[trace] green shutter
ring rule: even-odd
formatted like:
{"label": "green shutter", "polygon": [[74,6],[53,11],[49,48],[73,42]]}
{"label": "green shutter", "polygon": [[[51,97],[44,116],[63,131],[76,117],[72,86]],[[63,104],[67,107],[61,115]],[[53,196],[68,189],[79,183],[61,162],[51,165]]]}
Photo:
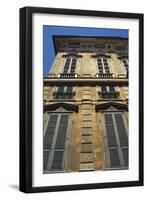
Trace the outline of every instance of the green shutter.
{"label": "green shutter", "polygon": [[67,134],[68,125],[69,121],[69,114],[59,113],[61,114],[51,114],[49,117],[48,125],[46,131],[46,133],[44,137],[44,143],[43,148],[44,146],[43,157],[43,165],[44,171],[50,171],[55,170],[59,171],[64,169],[64,156],[66,148]]}
{"label": "green shutter", "polygon": [[48,123],[45,134],[43,142],[43,166],[44,170],[47,170],[48,162],[50,154],[50,153],[52,146],[55,133],[56,124],[57,124],[58,115],[50,115]]}
{"label": "green shutter", "polygon": [[120,167],[120,162],[118,148],[117,140],[116,136],[114,123],[113,119],[113,115],[110,113],[106,113],[104,114],[105,118],[105,124],[106,130],[107,142],[108,146],[109,158],[110,163],[109,164],[111,168],[118,167]]}
{"label": "green shutter", "polygon": [[70,73],[74,73],[75,71],[77,59],[75,58],[73,58],[72,61],[71,66]]}
{"label": "green shutter", "polygon": [[63,73],[68,73],[69,67],[70,66],[71,58],[67,58],[65,63]]}
{"label": "green shutter", "polygon": [[128,138],[124,122],[122,113],[112,112],[114,113],[104,113],[105,123],[106,132],[107,144],[109,159],[109,166],[110,168],[121,167],[127,167],[128,165]]}

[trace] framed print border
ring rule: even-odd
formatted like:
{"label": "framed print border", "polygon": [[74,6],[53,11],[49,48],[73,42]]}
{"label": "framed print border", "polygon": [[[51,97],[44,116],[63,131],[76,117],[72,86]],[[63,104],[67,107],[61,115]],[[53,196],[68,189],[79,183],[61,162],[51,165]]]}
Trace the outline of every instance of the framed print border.
{"label": "framed print border", "polygon": [[[31,7],[25,7],[20,9],[20,137],[19,135],[20,145],[19,149],[20,153],[19,161],[20,167],[20,174],[19,187],[20,191],[28,193],[39,192],[49,192],[58,191],[77,190],[92,189],[105,188],[126,187],[135,186],[142,186],[144,181],[144,177],[143,156],[143,124],[144,119],[143,116],[143,91],[144,87],[143,82],[143,53],[144,55],[143,48],[144,37],[143,30],[144,21],[143,18],[143,14],[135,13],[128,13],[112,12],[102,11],[80,10],[53,8]],[[97,183],[91,183],[62,185],[42,186],[33,186],[33,147],[32,149],[33,141],[33,97],[34,93],[33,88],[33,77],[34,79],[33,70],[33,44],[32,46],[33,38],[33,14],[38,14],[67,15],[72,15],[73,18],[77,16],[109,18],[128,19],[137,19],[139,23],[139,47],[138,51],[139,57],[139,64],[138,62],[139,70],[139,84],[139,114],[138,118],[139,128],[138,132],[139,136],[139,161],[138,159],[139,170],[138,174],[139,176],[138,180]]]}

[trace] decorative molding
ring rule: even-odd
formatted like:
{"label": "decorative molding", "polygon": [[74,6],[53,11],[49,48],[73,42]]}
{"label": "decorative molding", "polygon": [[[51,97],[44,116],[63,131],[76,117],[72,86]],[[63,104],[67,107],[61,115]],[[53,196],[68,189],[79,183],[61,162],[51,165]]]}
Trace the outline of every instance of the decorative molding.
{"label": "decorative molding", "polygon": [[57,110],[61,112],[64,111],[71,111],[78,112],[79,110],[79,109],[78,105],[73,104],[69,103],[66,103],[61,102],[57,103],[54,103],[48,104],[44,106],[44,112],[49,111],[57,111]]}
{"label": "decorative molding", "polygon": [[96,105],[95,108],[96,111],[103,110],[110,110],[112,107],[112,110],[116,109],[119,110],[123,110],[128,111],[128,105],[124,103],[113,102],[111,101],[112,102],[101,103]]}

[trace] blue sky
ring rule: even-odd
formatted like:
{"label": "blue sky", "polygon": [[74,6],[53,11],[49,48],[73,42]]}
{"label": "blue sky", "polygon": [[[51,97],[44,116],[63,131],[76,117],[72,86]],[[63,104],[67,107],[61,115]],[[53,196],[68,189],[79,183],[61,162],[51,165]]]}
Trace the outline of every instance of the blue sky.
{"label": "blue sky", "polygon": [[43,28],[43,70],[44,76],[46,76],[53,62],[55,55],[52,36],[55,35],[64,35],[89,36],[102,36],[119,37],[128,38],[128,30],[126,29],[112,29],[94,28],[86,28],[74,27],[52,26],[44,25]]}

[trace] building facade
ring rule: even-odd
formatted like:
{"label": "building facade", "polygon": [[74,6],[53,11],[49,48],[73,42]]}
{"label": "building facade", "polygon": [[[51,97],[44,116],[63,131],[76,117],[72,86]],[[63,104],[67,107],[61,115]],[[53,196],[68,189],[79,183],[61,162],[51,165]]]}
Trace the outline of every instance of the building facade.
{"label": "building facade", "polygon": [[49,72],[48,76],[44,77],[44,131],[43,154],[43,165],[44,173],[61,172],[72,172],[96,170],[123,169],[128,168],[128,82],[128,39],[113,37],[93,37],[71,36],[53,36],[56,57]]}

